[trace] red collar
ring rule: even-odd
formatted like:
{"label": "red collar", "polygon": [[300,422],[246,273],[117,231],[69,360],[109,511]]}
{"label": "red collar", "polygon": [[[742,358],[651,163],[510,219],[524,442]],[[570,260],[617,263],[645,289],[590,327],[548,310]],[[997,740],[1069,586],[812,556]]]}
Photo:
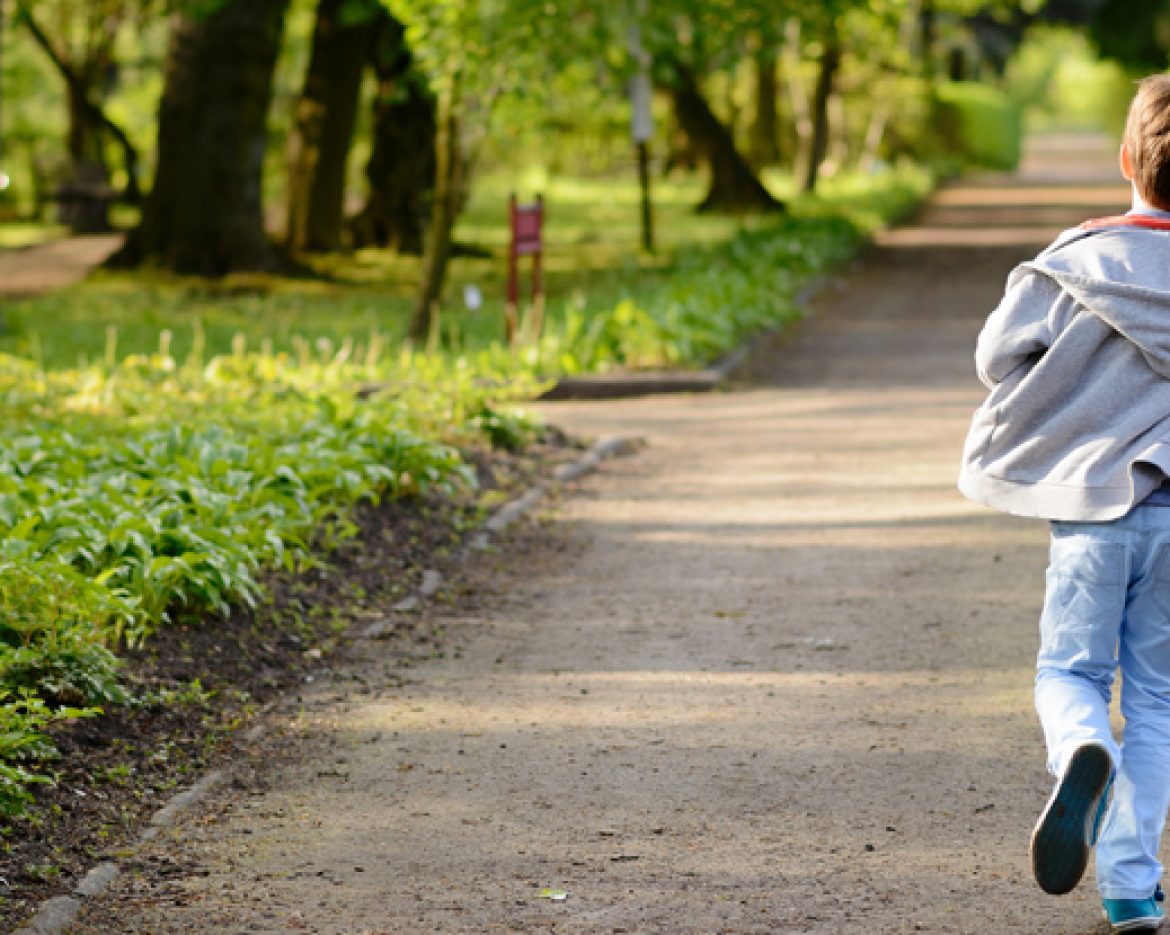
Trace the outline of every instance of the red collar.
{"label": "red collar", "polygon": [[1131,215],[1120,215],[1103,217],[1087,220],[1078,227],[1083,230],[1092,231],[1112,227],[1136,227],[1155,230],[1170,231],[1170,218],[1151,217],[1147,215],[1135,214]]}

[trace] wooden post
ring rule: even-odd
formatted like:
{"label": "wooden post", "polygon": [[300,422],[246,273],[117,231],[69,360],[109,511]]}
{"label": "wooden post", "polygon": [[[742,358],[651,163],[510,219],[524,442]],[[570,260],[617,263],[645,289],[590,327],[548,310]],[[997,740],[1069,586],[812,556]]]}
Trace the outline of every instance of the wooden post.
{"label": "wooden post", "polygon": [[518,201],[514,193],[509,196],[509,228],[511,235],[508,258],[505,316],[505,338],[508,345],[512,346],[515,342],[517,327],[518,284],[518,258],[516,236],[518,217]]}
{"label": "wooden post", "polygon": [[641,195],[641,215],[642,241],[643,247],[647,253],[653,254],[655,250],[654,243],[652,202],[651,195],[651,188],[649,143],[645,141],[638,141],[636,145],[638,160],[638,172]]}
{"label": "wooden post", "polygon": [[528,336],[534,343],[539,341],[543,326],[544,296],[542,270],[542,261],[544,204],[542,194],[537,194],[536,199],[536,208],[539,214],[541,228],[540,239],[540,246],[533,252],[532,287],[532,313]]}
{"label": "wooden post", "polygon": [[543,310],[542,256],[543,242],[542,233],[544,214],[544,204],[542,195],[537,194],[534,204],[520,205],[514,193],[509,200],[509,220],[511,236],[508,260],[508,269],[505,314],[505,336],[510,346],[515,343],[519,330],[518,315],[519,293],[519,256],[533,256],[532,293],[532,315],[525,329],[534,339],[538,337],[542,326]]}

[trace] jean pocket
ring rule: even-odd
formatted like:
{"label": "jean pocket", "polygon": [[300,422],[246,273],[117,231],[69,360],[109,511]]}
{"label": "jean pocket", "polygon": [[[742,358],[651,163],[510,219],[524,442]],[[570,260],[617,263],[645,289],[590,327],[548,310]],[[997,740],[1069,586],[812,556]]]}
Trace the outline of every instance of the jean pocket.
{"label": "jean pocket", "polygon": [[1054,535],[1048,571],[1045,603],[1040,626],[1041,633],[1040,664],[1069,668],[1089,668],[1112,665],[1116,657],[1117,638],[1125,609],[1129,568],[1127,550],[1122,544],[1097,540],[1083,535]]}

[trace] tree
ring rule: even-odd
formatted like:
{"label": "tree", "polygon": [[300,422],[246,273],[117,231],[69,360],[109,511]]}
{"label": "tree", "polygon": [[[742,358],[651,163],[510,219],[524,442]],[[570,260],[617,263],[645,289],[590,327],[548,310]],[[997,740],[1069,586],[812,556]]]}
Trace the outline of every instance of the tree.
{"label": "tree", "polygon": [[829,136],[829,103],[837,73],[841,65],[842,48],[835,24],[830,20],[823,33],[818,65],[818,74],[812,97],[812,130],[809,151],[801,184],[802,191],[810,192],[815,189],[820,170],[828,150]]}
{"label": "tree", "polygon": [[216,276],[236,270],[274,270],[284,265],[263,230],[261,195],[261,175],[273,75],[288,0],[217,0],[209,11],[205,0],[202,9],[188,6],[173,19],[158,126],[158,162],[154,186],[144,207],[143,220],[113,261],[124,265],[153,261],[174,272]]}
{"label": "tree", "polygon": [[774,48],[773,37],[779,34],[781,5],[760,0],[667,0],[651,4],[645,31],[646,44],[654,56],[656,82],[670,97],[678,123],[710,169],[709,187],[699,210],[764,211],[783,210],[784,205],[767,191],[736,144],[732,130],[720,120],[704,94],[701,76],[710,70],[736,64],[748,43],[761,41]]}
{"label": "tree", "polygon": [[699,206],[699,211],[783,210],[783,204],[768,192],[737,148],[730,132],[716,117],[688,66],[677,59],[671,65],[671,77],[666,83],[681,126],[703,156],[710,170],[710,180],[707,194]]}
{"label": "tree", "polygon": [[559,7],[555,0],[391,0],[391,9],[407,26],[407,43],[429,78],[436,102],[435,172],[422,275],[408,332],[413,340],[424,340],[433,330],[451,251],[453,227],[464,202],[475,151],[486,135],[494,105],[499,96],[535,77],[564,48],[563,35],[576,11],[569,0]]}
{"label": "tree", "polygon": [[758,167],[776,164],[781,160],[778,91],[778,68],[779,62],[776,46],[770,43],[757,50],[753,58],[755,85],[754,92],[754,112],[750,130],[750,157],[753,164]]}
{"label": "tree", "polygon": [[375,0],[319,0],[311,52],[301,96],[297,102],[290,151],[287,241],[293,250],[334,250],[340,246],[344,219],[346,168],[354,133],[363,72],[385,13]]}
{"label": "tree", "polygon": [[1126,0],[1126,3],[1106,2],[1088,10],[1089,32],[1102,56],[1115,60],[1134,72],[1143,73],[1165,71],[1170,55],[1170,3],[1165,0]]}
{"label": "tree", "polygon": [[377,245],[412,254],[422,254],[425,220],[436,176],[436,101],[425,75],[421,73],[407,45],[403,24],[387,13],[379,21],[371,53],[371,64],[378,82],[373,104],[372,148],[365,172],[368,184],[367,202],[350,224],[354,246]]}
{"label": "tree", "polygon": [[[24,27],[64,81],[69,113],[67,147],[72,163],[72,174],[99,183],[108,180],[109,173],[105,150],[106,136],[111,137],[121,149],[127,180],[123,199],[137,204],[140,199],[138,176],[139,154],[125,131],[106,114],[102,103],[116,71],[114,52],[115,41],[122,26],[135,11],[145,16],[151,5],[143,0],[92,0],[88,3],[57,3],[54,9],[46,10],[46,4],[38,3],[35,14],[30,0],[16,0],[16,23]],[[53,21],[59,28],[55,36],[42,18],[46,13],[53,14]]]}

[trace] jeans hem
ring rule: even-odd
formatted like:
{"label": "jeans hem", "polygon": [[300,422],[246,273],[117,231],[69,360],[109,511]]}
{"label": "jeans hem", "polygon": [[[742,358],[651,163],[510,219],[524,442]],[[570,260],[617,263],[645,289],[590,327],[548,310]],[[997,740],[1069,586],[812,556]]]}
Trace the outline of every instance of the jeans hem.
{"label": "jeans hem", "polygon": [[1143,890],[1129,888],[1100,887],[1100,894],[1103,899],[1143,900],[1153,898],[1156,886],[1155,885]]}

